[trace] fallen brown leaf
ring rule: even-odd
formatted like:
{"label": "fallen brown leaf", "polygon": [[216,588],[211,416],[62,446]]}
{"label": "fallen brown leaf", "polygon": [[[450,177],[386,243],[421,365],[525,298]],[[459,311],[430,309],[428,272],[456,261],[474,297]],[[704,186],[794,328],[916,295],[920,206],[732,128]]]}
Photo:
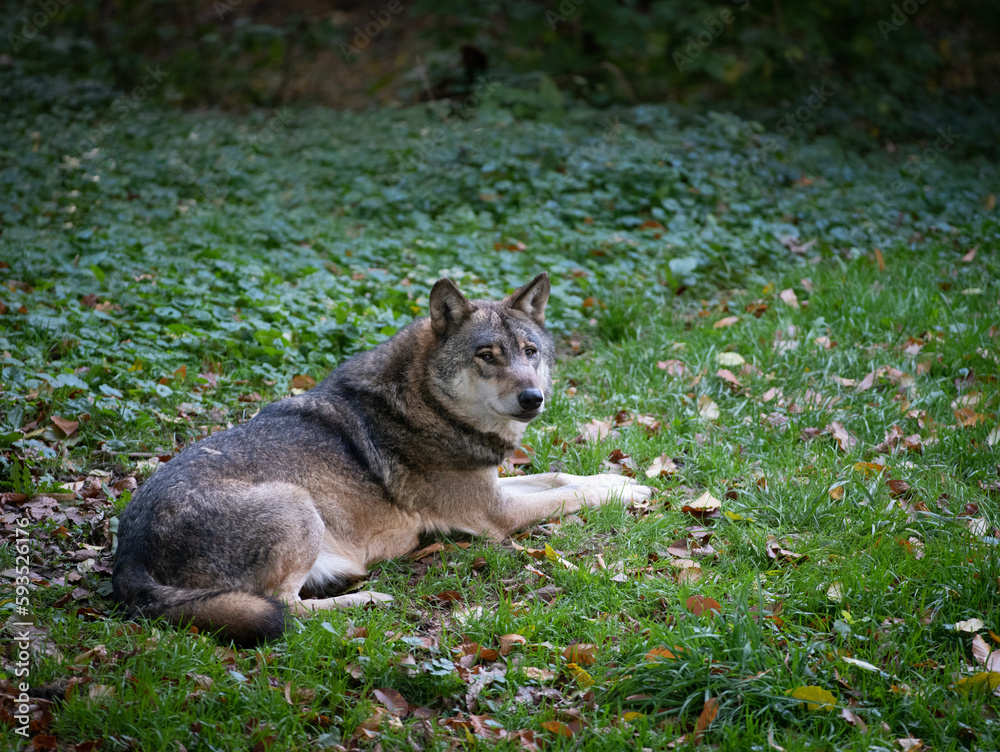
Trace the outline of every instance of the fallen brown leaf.
{"label": "fallen brown leaf", "polygon": [[792,288],[787,288],[789,289],[782,290],[779,294],[780,299],[789,306],[794,309],[798,309],[800,305],[795,292]]}
{"label": "fallen brown leaf", "polygon": [[60,429],[67,438],[73,434],[79,428],[79,422],[61,417],[57,415],[53,415],[51,418],[52,423]]}
{"label": "fallen brown leaf", "polygon": [[568,725],[556,720],[550,720],[540,724],[543,728],[551,732],[571,739],[574,735],[573,731]]}
{"label": "fallen brown leaf", "polygon": [[671,477],[677,473],[679,469],[674,460],[663,454],[653,460],[650,466],[646,471],[645,475],[649,478],[662,477]]}
{"label": "fallen brown leaf", "polygon": [[703,709],[697,720],[694,732],[694,744],[700,743],[705,733],[717,715],[718,711],[718,698],[708,698],[705,702]]}
{"label": "fallen brown leaf", "polygon": [[583,443],[587,441],[598,441],[609,436],[617,430],[615,425],[611,422],[603,420],[594,419],[582,425],[579,429],[580,433],[575,439],[575,443]]}
{"label": "fallen brown leaf", "polygon": [[512,650],[514,645],[519,644],[526,644],[527,641],[525,637],[516,633],[499,636],[499,642],[500,646],[499,653],[503,656],[507,656]]}
{"label": "fallen brown leaf", "polygon": [[859,716],[853,711],[845,707],[840,714],[843,719],[860,730],[863,733],[867,733],[867,725],[860,716]]}
{"label": "fallen brown leaf", "polygon": [[645,660],[649,662],[657,662],[663,660],[676,660],[676,655],[665,647],[661,646],[661,647],[651,649],[645,656]]}
{"label": "fallen brown leaf", "polygon": [[562,655],[567,661],[581,665],[592,665],[597,662],[595,655],[597,648],[596,644],[582,643],[578,643],[569,646],[563,651]]}
{"label": "fallen brown leaf", "polygon": [[717,404],[713,401],[711,397],[707,395],[703,395],[698,398],[697,408],[699,416],[710,421],[716,420],[721,416],[721,412]]}
{"label": "fallen brown leaf", "polygon": [[848,453],[857,445],[858,440],[848,432],[842,423],[838,421],[833,421],[823,429],[834,437],[838,444],[839,450],[846,454]]}
{"label": "fallen brown leaf", "polygon": [[721,507],[721,501],[712,496],[710,492],[705,492],[697,499],[689,504],[682,506],[682,511],[697,517],[717,515]]}
{"label": "fallen brown leaf", "polygon": [[727,369],[719,369],[716,374],[717,376],[736,388],[741,388],[743,385],[733,373]]}
{"label": "fallen brown leaf", "polygon": [[954,415],[960,426],[965,427],[974,427],[978,422],[986,420],[987,416],[977,412],[973,407],[964,407],[953,411]]}
{"label": "fallen brown leaf", "polygon": [[682,361],[674,359],[669,359],[667,360],[657,362],[657,368],[661,370],[665,370],[669,376],[683,376],[687,370],[685,365]]}
{"label": "fallen brown leaf", "polygon": [[689,596],[685,604],[687,609],[697,616],[708,614],[710,618],[714,615],[713,611],[721,613],[721,606],[715,599],[708,597],[699,595]]}
{"label": "fallen brown leaf", "polygon": [[388,687],[383,687],[372,691],[372,696],[389,710],[389,712],[398,717],[404,718],[409,714],[410,708],[409,704],[405,698],[395,689]]}

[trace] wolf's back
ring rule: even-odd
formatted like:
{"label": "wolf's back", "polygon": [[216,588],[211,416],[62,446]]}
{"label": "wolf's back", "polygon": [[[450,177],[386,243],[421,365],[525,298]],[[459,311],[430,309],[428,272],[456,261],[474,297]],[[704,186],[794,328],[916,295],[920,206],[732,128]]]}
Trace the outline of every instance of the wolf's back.
{"label": "wolf's back", "polygon": [[194,625],[201,631],[214,633],[239,645],[249,647],[280,636],[285,629],[286,609],[279,599],[241,591],[181,588],[159,584],[141,564],[133,560],[116,566],[113,577],[114,597],[124,604],[130,616],[152,618],[162,617],[176,625]]}

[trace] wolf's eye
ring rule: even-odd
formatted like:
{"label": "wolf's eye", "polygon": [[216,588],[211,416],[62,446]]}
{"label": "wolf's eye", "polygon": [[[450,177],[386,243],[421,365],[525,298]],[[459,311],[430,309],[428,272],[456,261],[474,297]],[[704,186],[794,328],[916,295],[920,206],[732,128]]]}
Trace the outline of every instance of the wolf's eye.
{"label": "wolf's eye", "polygon": [[477,357],[481,359],[484,363],[489,364],[495,363],[495,357],[491,352],[487,351],[481,351],[483,352],[477,353]]}
{"label": "wolf's eye", "polygon": [[529,346],[525,347],[524,352],[527,358],[531,358],[537,354],[537,350],[535,347],[529,345]]}

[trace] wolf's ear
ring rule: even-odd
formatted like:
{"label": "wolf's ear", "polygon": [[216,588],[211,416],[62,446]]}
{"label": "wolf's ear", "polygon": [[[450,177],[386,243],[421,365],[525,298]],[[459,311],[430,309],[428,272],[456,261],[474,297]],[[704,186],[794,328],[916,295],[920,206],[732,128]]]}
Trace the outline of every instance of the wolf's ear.
{"label": "wolf's ear", "polygon": [[433,332],[440,336],[460,325],[473,311],[473,306],[458,289],[452,281],[446,278],[442,278],[435,283],[430,294],[430,315]]}
{"label": "wolf's ear", "polygon": [[537,276],[530,282],[512,293],[507,299],[507,305],[511,308],[522,312],[528,315],[540,326],[544,326],[544,313],[550,291],[550,284],[548,274],[544,272]]}

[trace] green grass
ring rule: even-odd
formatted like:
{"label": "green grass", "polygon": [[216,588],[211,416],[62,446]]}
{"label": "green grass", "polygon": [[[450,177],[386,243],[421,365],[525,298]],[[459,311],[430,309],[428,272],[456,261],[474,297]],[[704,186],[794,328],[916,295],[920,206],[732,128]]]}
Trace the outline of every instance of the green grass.
{"label": "green grass", "polygon": [[[898,738],[917,737],[934,750],[994,749],[1000,742],[996,696],[957,683],[981,670],[957,621],[982,619],[980,634],[994,649],[1000,602],[996,504],[1000,267],[995,209],[984,208],[998,181],[995,164],[942,158],[894,195],[900,212],[858,216],[898,178],[908,151],[860,160],[830,140],[791,145],[752,174],[733,178],[755,127],[714,117],[682,130],[666,109],[625,110],[613,155],[602,168],[577,151],[606,129],[601,115],[583,112],[566,128],[514,120],[486,107],[469,123],[499,134],[467,155],[454,150],[466,134],[453,132],[399,182],[377,182],[396,154],[420,146],[420,128],[436,116],[412,110],[358,116],[302,111],[284,135],[247,157],[237,146],[263,122],[210,113],[141,112],[116,131],[114,165],[97,154],[60,169],[93,113],[20,110],[3,123],[3,221],[0,436],[7,489],[33,498],[94,477],[103,484],[91,499],[63,496],[50,508],[32,507],[32,612],[52,644],[32,660],[30,684],[59,698],[44,729],[65,744],[104,740],[103,749],[157,749],[325,748],[377,735],[384,749],[446,749],[457,743],[519,750],[515,732],[530,732],[548,749],[661,748],[693,728],[709,697],[719,704],[704,741],[723,749],[896,749]],[[297,621],[282,640],[255,651],[226,651],[208,636],[123,619],[112,612],[106,571],[118,515],[130,492],[115,482],[147,474],[150,455],[173,454],[198,436],[249,417],[260,403],[289,393],[295,374],[321,378],[342,358],[388,337],[425,308],[430,282],[447,273],[472,295],[497,296],[544,268],[554,277],[550,320],[560,348],[553,404],[526,436],[535,471],[602,472],[613,450],[628,454],[640,476],[661,454],[676,460],[677,474],[649,481],[661,491],[649,509],[613,504],[531,529],[518,546],[554,549],[577,568],[474,538],[420,562],[394,560],[374,567],[368,586],[396,597],[388,608],[331,613]],[[627,425],[601,441],[574,442],[582,424],[623,411],[659,420],[658,432]],[[487,675],[461,675],[455,650],[464,641],[499,650],[501,635],[523,635],[508,656],[478,662]],[[402,694],[416,714],[363,727],[381,704],[372,692],[386,686]],[[225,186],[225,200],[209,200],[168,165],[181,158]],[[921,439],[923,452],[875,451],[893,425]],[[837,698],[833,712],[812,711],[788,692],[818,686]],[[698,573],[683,575],[668,547],[695,536]],[[723,501],[718,516],[698,520],[682,508],[706,492]],[[576,675],[562,652],[573,643],[594,644],[594,661]],[[952,402],[977,393],[975,425],[959,426]],[[695,616],[684,604],[693,595],[715,598],[720,614]],[[5,530],[33,502],[4,496]],[[825,429],[837,420],[857,441],[844,452]],[[787,252],[778,237],[818,240],[802,257]],[[101,551],[96,570],[69,558],[87,544]],[[583,720],[566,739],[541,724]],[[771,537],[800,558],[769,558]],[[68,438],[52,423],[53,415],[80,424]],[[670,376],[659,361],[682,360],[685,373]],[[878,378],[865,391],[840,380],[860,382],[877,367]],[[647,653],[663,645],[676,657],[652,662]],[[909,495],[893,496],[887,480],[907,482]],[[723,367],[741,381],[737,389],[716,374]],[[719,364],[725,355],[740,354],[746,366]],[[846,721],[843,709],[860,716],[868,731]],[[14,567],[14,553],[5,545],[0,565]],[[0,672],[14,679],[11,651]],[[780,298],[793,288],[798,309]],[[531,195],[555,197],[539,208]]]}

